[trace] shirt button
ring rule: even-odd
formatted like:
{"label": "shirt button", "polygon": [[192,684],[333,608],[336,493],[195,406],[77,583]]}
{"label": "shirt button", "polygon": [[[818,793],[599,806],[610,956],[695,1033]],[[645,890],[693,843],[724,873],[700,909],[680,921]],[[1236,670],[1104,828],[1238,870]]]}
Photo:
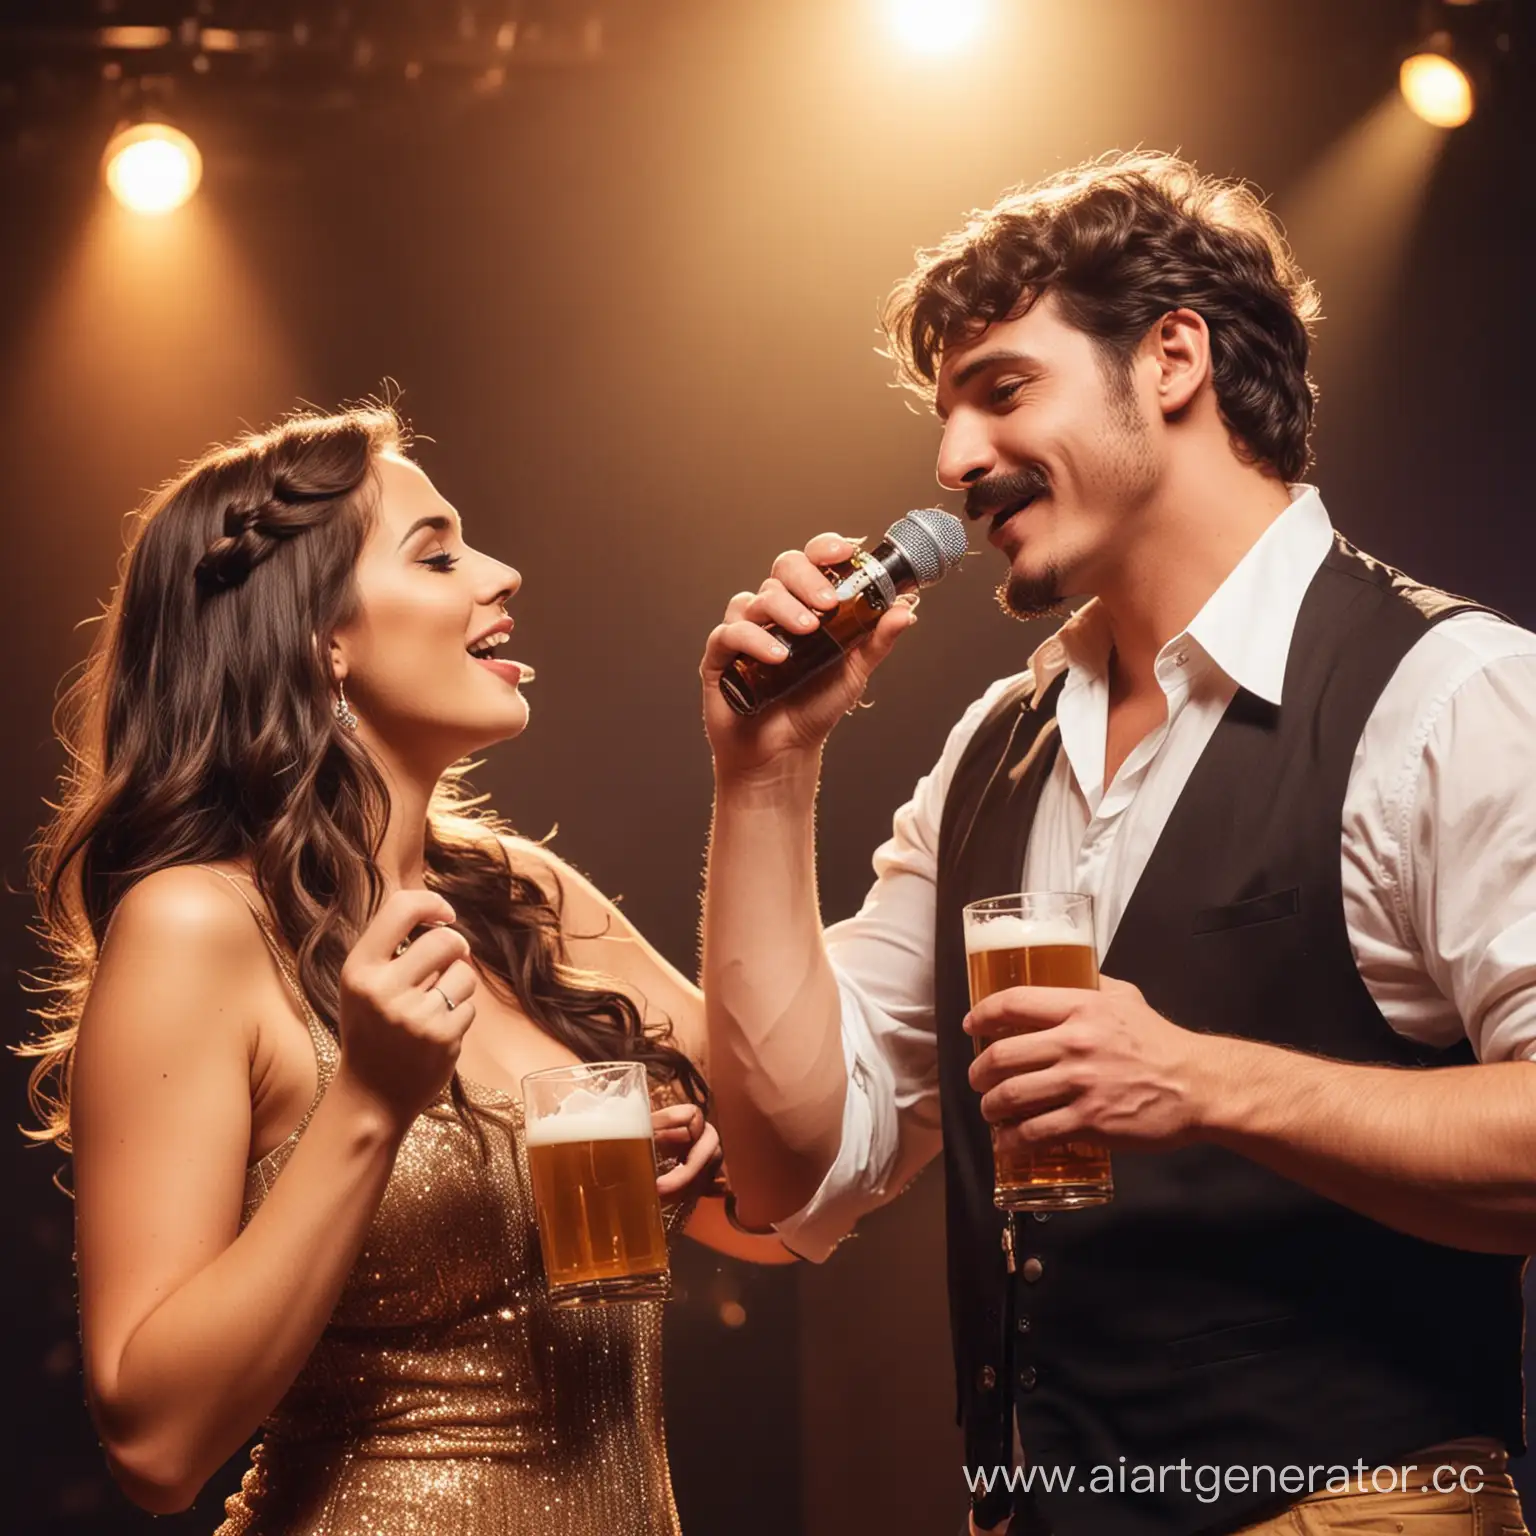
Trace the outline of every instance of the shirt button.
{"label": "shirt button", "polygon": [[1032,1284],[1039,1281],[1043,1274],[1043,1262],[1038,1256],[1030,1255],[1024,1262],[1021,1268],[1021,1272],[1025,1281]]}
{"label": "shirt button", "polygon": [[1027,1315],[1020,1315],[1016,1323],[1017,1329],[1020,1334],[1026,1334],[1030,1331],[1032,1324],[1031,1318]]}
{"label": "shirt button", "polygon": [[1033,1390],[1037,1383],[1037,1372],[1034,1366],[1024,1366],[1019,1372],[1019,1385],[1025,1391]]}
{"label": "shirt button", "polygon": [[988,1365],[981,1368],[977,1376],[978,1389],[982,1391],[990,1391],[996,1386],[996,1372],[992,1366]]}

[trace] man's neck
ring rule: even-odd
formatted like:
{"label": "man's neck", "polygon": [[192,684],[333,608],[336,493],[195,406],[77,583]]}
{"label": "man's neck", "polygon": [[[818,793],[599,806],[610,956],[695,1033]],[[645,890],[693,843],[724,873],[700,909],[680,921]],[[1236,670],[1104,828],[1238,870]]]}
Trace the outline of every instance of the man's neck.
{"label": "man's neck", "polygon": [[1118,551],[1114,568],[1099,585],[1098,596],[1112,635],[1111,703],[1144,696],[1159,690],[1154,665],[1162,648],[1189,625],[1258,540],[1290,505],[1290,492],[1281,480],[1234,462],[1230,472],[1203,475],[1198,484],[1169,484],[1137,517],[1129,541]]}

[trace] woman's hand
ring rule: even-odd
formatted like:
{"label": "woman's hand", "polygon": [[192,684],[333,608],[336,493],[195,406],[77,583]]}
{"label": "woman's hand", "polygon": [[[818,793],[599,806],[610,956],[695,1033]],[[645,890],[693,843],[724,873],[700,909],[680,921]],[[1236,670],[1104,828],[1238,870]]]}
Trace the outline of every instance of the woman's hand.
{"label": "woman's hand", "polygon": [[[391,894],[359,938],[341,971],[340,1029],[342,1049],[340,1070],[402,1130],[440,1096],[454,1072],[463,1036],[476,1017],[473,997],[477,984],[467,940],[449,926],[455,913],[443,897],[423,889]],[[412,940],[412,931],[428,924],[427,931]]]}
{"label": "woman's hand", "polygon": [[[670,1155],[677,1159],[676,1164],[661,1174],[657,1181],[658,1194],[664,1200],[670,1200],[686,1192],[699,1192],[712,1181],[721,1159],[720,1139],[715,1127],[707,1122],[701,1109],[692,1102],[665,1106],[652,1112],[653,1130],[659,1159]],[[693,1186],[701,1180],[700,1191],[694,1191]]]}

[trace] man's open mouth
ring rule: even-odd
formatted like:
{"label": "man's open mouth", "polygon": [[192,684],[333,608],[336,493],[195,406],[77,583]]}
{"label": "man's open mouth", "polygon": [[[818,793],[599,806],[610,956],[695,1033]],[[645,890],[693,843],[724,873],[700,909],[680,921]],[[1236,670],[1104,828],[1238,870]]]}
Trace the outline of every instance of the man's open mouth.
{"label": "man's open mouth", "polygon": [[1038,494],[1016,499],[1000,507],[992,516],[989,527],[989,535],[995,535],[1010,519],[1029,506],[1038,498]]}

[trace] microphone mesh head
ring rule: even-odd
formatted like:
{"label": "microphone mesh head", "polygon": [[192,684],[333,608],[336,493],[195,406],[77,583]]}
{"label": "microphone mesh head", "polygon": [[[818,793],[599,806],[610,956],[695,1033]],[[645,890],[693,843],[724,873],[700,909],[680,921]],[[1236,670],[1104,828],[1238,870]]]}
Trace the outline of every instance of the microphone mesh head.
{"label": "microphone mesh head", "polygon": [[968,551],[965,525],[959,517],[937,508],[925,508],[908,513],[889,528],[886,537],[904,552],[920,587],[929,586],[959,566]]}

